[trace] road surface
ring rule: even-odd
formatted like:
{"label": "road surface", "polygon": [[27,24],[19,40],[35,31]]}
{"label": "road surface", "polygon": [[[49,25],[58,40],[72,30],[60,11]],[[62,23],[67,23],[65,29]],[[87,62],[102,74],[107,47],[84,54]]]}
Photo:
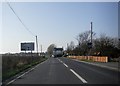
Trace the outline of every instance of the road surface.
{"label": "road surface", "polygon": [[16,79],[12,80],[6,84],[118,84],[118,72],[103,68],[80,62],[76,61],[66,58],[63,57],[55,58],[52,57],[50,58],[44,62],[38,65],[34,68],[18,77]]}

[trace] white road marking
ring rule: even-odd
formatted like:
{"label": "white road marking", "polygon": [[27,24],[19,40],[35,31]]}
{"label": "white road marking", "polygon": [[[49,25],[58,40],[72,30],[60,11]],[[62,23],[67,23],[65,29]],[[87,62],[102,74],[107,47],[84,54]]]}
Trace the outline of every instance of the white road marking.
{"label": "white road marking", "polygon": [[14,82],[16,79],[13,79],[13,80],[7,83],[7,85],[8,85]]}
{"label": "white road marking", "polygon": [[21,75],[7,83],[7,85],[8,85],[14,82],[21,77],[33,70],[39,66],[39,65],[44,63],[46,61],[42,62],[31,69]]}
{"label": "white road marking", "polygon": [[0,84],[2,86],[2,81]]}
{"label": "white road marking", "polygon": [[62,63],[63,63],[60,59],[56,58]]}
{"label": "white road marking", "polygon": [[26,72],[16,78],[7,83],[7,85],[11,84],[12,83],[18,79],[26,74],[28,72]]}
{"label": "white road marking", "polygon": [[62,63],[64,62],[60,60],[61,64]]}
{"label": "white road marking", "polygon": [[69,66],[64,63],[64,62],[57,58],[61,63],[63,63],[64,66],[67,67]]}
{"label": "white road marking", "polygon": [[17,77],[16,79],[18,79],[26,74],[26,71],[25,73]]}
{"label": "white road marking", "polygon": [[57,58],[59,61],[61,60]]}
{"label": "white road marking", "polygon": [[[84,79],[73,70],[71,68],[70,71],[78,77],[83,83],[87,83],[88,82]],[[64,62],[57,58],[61,63],[63,63],[64,66],[67,67],[69,66],[64,63]]]}
{"label": "white road marking", "polygon": [[63,64],[67,67],[69,66],[64,63]]}
{"label": "white road marking", "polygon": [[88,82],[84,79],[73,70],[71,68],[70,71],[76,75],[83,83],[87,83]]}

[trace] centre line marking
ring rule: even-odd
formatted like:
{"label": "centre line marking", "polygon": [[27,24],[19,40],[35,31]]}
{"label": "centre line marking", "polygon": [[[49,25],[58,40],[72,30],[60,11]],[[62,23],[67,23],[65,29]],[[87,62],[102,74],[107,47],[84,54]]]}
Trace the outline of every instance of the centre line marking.
{"label": "centre line marking", "polygon": [[67,67],[69,66],[64,63],[63,64]]}
{"label": "centre line marking", "polygon": [[57,58],[61,63],[63,63],[64,66],[67,67],[69,66],[64,63],[64,62]]}
{"label": "centre line marking", "polygon": [[60,59],[56,58],[62,63],[63,63]]}
{"label": "centre line marking", "polygon": [[71,68],[70,71],[76,75],[83,83],[87,83],[88,82],[84,79],[73,70]]}
{"label": "centre line marking", "polygon": [[60,60],[61,63],[64,63],[62,62],[64,61]]}

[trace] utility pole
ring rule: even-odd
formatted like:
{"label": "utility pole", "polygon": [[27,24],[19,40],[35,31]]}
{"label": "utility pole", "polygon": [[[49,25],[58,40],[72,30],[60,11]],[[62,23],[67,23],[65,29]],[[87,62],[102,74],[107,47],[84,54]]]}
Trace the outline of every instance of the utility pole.
{"label": "utility pole", "polygon": [[36,45],[37,55],[38,53],[38,45],[37,34],[36,36]]}
{"label": "utility pole", "polygon": [[92,29],[93,25],[92,27],[92,21],[91,24],[91,44],[92,42],[92,33],[93,35]]}
{"label": "utility pole", "polygon": [[67,51],[68,49],[68,42],[67,44]]}
{"label": "utility pole", "polygon": [[90,38],[90,42],[88,44],[89,49],[91,49],[93,44],[92,41],[92,33],[93,35],[92,29],[93,25],[92,27],[92,21],[91,24],[91,28],[90,33],[91,37]]}
{"label": "utility pole", "polygon": [[66,55],[67,54],[69,53],[69,44],[67,43]]}
{"label": "utility pole", "polygon": [[92,25],[93,23],[91,21],[91,39],[90,46],[90,50],[89,55],[91,55],[92,47],[93,46],[92,41],[92,34],[93,34],[92,30],[93,26]]}
{"label": "utility pole", "polygon": [[42,44],[41,46],[41,54],[42,52]]}
{"label": "utility pole", "polygon": [[93,25],[92,21],[91,23],[90,26],[91,24],[90,29],[90,33],[91,37],[90,38],[90,42],[88,43],[88,47],[90,50],[88,55],[90,55],[90,54],[92,50],[93,43],[92,42],[92,36],[93,32],[92,31],[93,26],[92,23]]}

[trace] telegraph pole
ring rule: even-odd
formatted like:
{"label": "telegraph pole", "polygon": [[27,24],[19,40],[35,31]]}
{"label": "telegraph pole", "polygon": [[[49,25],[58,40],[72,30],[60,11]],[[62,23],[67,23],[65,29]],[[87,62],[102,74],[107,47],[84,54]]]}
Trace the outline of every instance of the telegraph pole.
{"label": "telegraph pole", "polygon": [[92,42],[92,33],[93,35],[92,28],[92,21],[91,24],[91,44]]}
{"label": "telegraph pole", "polygon": [[67,44],[67,51],[68,49],[68,42]]}
{"label": "telegraph pole", "polygon": [[92,41],[92,34],[93,34],[92,30],[93,26],[92,25],[93,23],[91,21],[91,37],[90,48],[90,54],[88,55],[91,55],[92,47],[93,46]]}
{"label": "telegraph pole", "polygon": [[92,42],[92,36],[93,32],[92,31],[93,26],[92,23],[93,25],[92,21],[91,24],[89,25],[91,25],[90,29],[90,33],[91,37],[90,38],[90,42],[88,43],[88,47],[90,50],[88,55],[90,55],[90,54],[92,50],[93,43]]}
{"label": "telegraph pole", "polygon": [[38,45],[37,34],[36,36],[36,45],[37,55],[38,53]]}
{"label": "telegraph pole", "polygon": [[41,54],[42,52],[42,44],[41,46]]}
{"label": "telegraph pole", "polygon": [[91,49],[93,44],[92,41],[92,37],[93,31],[92,30],[93,26],[91,21],[90,33],[90,42],[88,44],[88,48]]}
{"label": "telegraph pole", "polygon": [[69,44],[67,43],[66,55],[67,54],[69,53]]}

